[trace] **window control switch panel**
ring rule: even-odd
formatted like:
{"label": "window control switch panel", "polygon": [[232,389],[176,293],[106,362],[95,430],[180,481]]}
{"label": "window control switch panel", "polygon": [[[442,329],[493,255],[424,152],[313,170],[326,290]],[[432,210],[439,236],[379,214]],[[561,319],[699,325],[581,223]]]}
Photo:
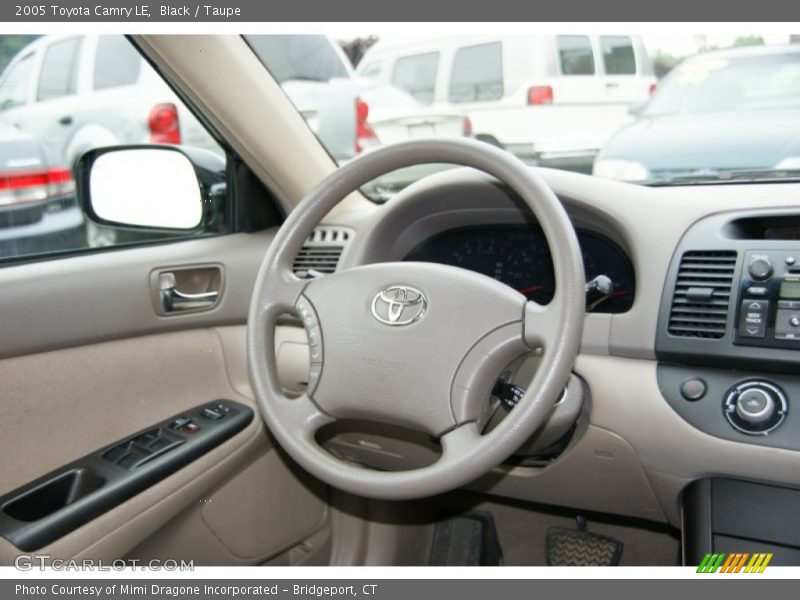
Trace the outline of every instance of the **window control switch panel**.
{"label": "window control switch panel", "polygon": [[136,467],[167,452],[183,443],[183,440],[161,428],[157,428],[139,435],[134,438],[114,447],[103,454],[104,458],[124,468],[129,469]]}
{"label": "window control switch panel", "polygon": [[[104,452],[103,458],[125,469],[134,469],[173,450],[188,440],[187,436],[200,439],[206,429],[213,431],[213,424],[220,424],[227,418],[237,412],[231,403],[224,401],[216,401],[208,405],[205,405],[193,411],[173,418],[157,427],[136,435]],[[211,427],[206,427],[206,422],[210,422]]]}
{"label": "window control switch panel", "polygon": [[0,535],[23,551],[34,551],[55,540],[170,475],[240,432],[253,421],[254,411],[248,406],[229,400],[214,400],[188,410],[74,461],[9,493],[0,498]]}

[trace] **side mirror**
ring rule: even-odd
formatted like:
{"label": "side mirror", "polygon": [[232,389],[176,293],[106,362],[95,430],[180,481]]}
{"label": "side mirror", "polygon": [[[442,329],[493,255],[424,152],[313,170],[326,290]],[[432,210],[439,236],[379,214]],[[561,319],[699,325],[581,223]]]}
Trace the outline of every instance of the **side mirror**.
{"label": "side mirror", "polygon": [[204,194],[195,167],[186,154],[173,146],[120,146],[94,149],[82,155],[77,164],[76,173],[79,197],[87,215],[92,221],[104,225],[163,230],[184,231],[195,229],[202,225],[204,210]]}
{"label": "side mirror", "polygon": [[647,101],[640,101],[642,102],[637,102],[633,104],[628,107],[628,114],[634,117],[640,117],[645,108],[647,104]]}

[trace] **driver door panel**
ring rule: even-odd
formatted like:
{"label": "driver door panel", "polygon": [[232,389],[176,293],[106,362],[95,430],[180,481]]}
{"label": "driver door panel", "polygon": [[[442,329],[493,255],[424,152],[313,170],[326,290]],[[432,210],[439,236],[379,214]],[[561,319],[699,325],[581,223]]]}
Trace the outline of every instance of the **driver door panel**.
{"label": "driver door panel", "polygon": [[[0,375],[3,384],[0,446],[9,459],[0,463],[0,497],[81,458],[126,439],[141,431],[217,399],[225,399],[254,411],[255,418],[225,441],[150,486],[34,552],[60,558],[118,559],[127,557],[196,560],[198,564],[259,564],[286,553],[311,536],[315,547],[325,548],[328,517],[327,491],[323,485],[298,471],[270,442],[247,381],[242,330],[258,262],[272,234],[230,236],[102,253],[0,269],[4,290]],[[213,311],[167,317],[154,313],[148,274],[160,267],[211,262],[221,264],[226,275],[224,293]],[[14,557],[24,552],[0,537],[0,564],[13,564]],[[291,560],[307,560],[309,552],[293,552]],[[206,539],[200,552],[197,539]]]}

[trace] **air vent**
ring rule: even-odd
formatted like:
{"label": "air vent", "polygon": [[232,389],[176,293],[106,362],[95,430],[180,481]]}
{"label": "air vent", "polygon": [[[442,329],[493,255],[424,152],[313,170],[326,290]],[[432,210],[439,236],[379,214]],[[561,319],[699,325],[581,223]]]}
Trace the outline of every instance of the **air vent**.
{"label": "air vent", "polygon": [[727,324],[728,309],[731,297],[734,273],[737,256],[736,251],[688,251],[683,254],[678,273],[670,314],[668,330],[670,334],[681,337],[719,339],[725,335]]}
{"label": "air vent", "polygon": [[322,225],[315,228],[311,235],[309,236],[295,259],[293,267],[294,273],[300,278],[312,278],[333,273],[336,269],[340,258],[346,246],[352,239],[354,234],[351,229],[343,227]]}

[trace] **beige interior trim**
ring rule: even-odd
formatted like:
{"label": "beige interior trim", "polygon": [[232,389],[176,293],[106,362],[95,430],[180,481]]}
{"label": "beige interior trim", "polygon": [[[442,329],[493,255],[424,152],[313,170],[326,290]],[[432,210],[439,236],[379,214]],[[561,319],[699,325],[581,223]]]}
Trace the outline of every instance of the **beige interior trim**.
{"label": "beige interior trim", "polygon": [[[176,330],[245,323],[257,269],[274,233],[272,229],[254,234],[235,234],[113,250],[0,268],[0,286],[3,290],[3,310],[15,316],[4,320],[0,337],[0,358],[30,354],[55,349]],[[151,273],[162,268],[189,267],[210,263],[220,264],[224,271],[224,292],[212,310],[164,316],[155,313],[151,296]]]}
{"label": "beige interior trim", "polygon": [[628,516],[663,522],[666,518],[635,452],[629,443],[619,435],[589,424],[577,435],[577,441],[549,466],[542,468],[520,467],[499,467],[467,487],[502,497],[515,498],[534,502]]}
{"label": "beige interior trim", "polygon": [[800,453],[789,450],[725,440],[711,436],[695,428],[681,418],[669,405],[659,391],[656,372],[656,362],[609,357],[580,355],[574,370],[585,379],[592,392],[591,423],[623,438],[634,449],[643,467],[657,479],[657,492],[670,494],[659,499],[674,517],[678,493],[684,484],[695,479],[712,476],[752,479],[791,486],[800,486]]}
{"label": "beige interior trim", "polygon": [[[0,462],[0,493],[4,494],[71,461],[197,405],[222,397],[248,405],[256,412],[253,421],[244,430],[215,449],[122,504],[38,551],[56,557],[92,556],[113,559],[123,555],[240,466],[256,452],[269,448],[264,426],[254,403],[229,386],[221,342],[209,329],[199,329],[90,345],[0,361],[0,378],[3,382],[3,417],[0,421],[0,435],[9,449],[14,448],[14,459]],[[8,564],[20,551],[0,538],[0,564]]]}
{"label": "beige interior trim", "polygon": [[261,564],[302,543],[307,547],[309,538],[327,527],[329,519],[326,488],[321,482],[314,480],[285,458],[283,453],[272,447],[260,452],[243,467],[206,495],[201,502],[194,502],[182,513],[126,556],[144,561],[178,557],[194,561],[195,565],[254,565]]}

